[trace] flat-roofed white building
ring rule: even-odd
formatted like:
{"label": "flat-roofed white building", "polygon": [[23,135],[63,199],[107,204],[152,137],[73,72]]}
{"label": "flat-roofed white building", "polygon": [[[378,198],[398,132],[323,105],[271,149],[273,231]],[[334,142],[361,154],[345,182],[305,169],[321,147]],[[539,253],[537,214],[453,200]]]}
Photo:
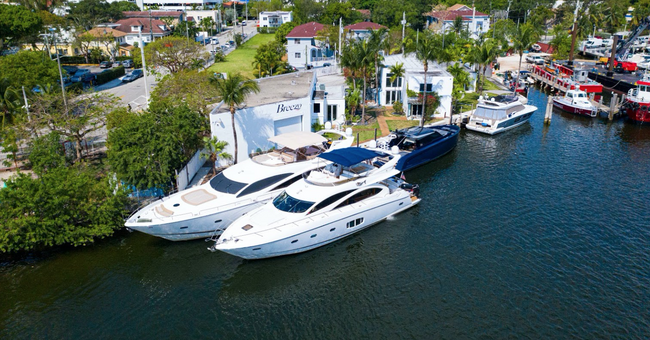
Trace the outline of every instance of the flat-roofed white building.
{"label": "flat-roofed white building", "polygon": [[173,0],[135,0],[138,7],[142,10],[156,5],[159,10],[170,10],[181,11],[185,10],[199,7],[202,9],[212,9],[218,6],[222,3],[222,0],[187,0],[183,1]]}
{"label": "flat-roofed white building", "polygon": [[292,11],[272,11],[270,12],[263,12],[259,13],[259,17],[258,26],[261,27],[279,27],[284,23],[292,21]]}
{"label": "flat-roofed white building", "polygon": [[[346,80],[340,75],[317,76],[315,71],[304,71],[255,80],[259,84],[260,92],[249,96],[245,104],[237,110],[234,116],[238,145],[238,160],[248,159],[250,154],[259,150],[267,150],[275,145],[267,140],[273,136],[289,132],[302,131],[311,131],[311,127],[314,122],[324,123],[328,121],[335,127],[340,127],[345,120],[344,86]],[[224,151],[234,155],[234,140],[232,130],[231,114],[227,105],[220,102],[210,114],[211,135],[229,143]]]}
{"label": "flat-roofed white building", "polygon": [[[408,118],[419,118],[422,113],[422,105],[420,97],[413,97],[409,98],[407,94],[407,88],[419,94],[424,92],[424,66],[420,60],[416,58],[415,54],[398,54],[385,56],[381,70],[379,101],[380,105],[393,105],[394,102],[400,101]],[[441,68],[438,64],[430,62],[428,66],[426,92],[428,93],[435,92],[439,95],[441,104],[437,111],[436,115],[443,116],[451,112],[451,97],[453,86],[453,77],[445,69]],[[397,79],[393,82],[389,82],[391,77],[390,67],[399,63],[403,64],[405,71],[405,76]]]}

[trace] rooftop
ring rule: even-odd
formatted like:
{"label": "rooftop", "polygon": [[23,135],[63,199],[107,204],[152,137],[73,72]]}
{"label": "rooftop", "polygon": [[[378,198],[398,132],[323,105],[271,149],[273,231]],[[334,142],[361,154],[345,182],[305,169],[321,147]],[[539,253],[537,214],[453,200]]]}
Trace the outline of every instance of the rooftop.
{"label": "rooftop", "polygon": [[[115,25],[119,25],[114,29],[127,33],[138,33],[131,30],[131,26],[141,26],[143,34],[150,32],[150,28],[149,24],[151,21],[152,27],[152,32],[155,34],[162,34],[170,32],[169,28],[167,26],[163,21],[156,19],[151,20],[147,20],[140,18],[126,18],[128,19],[123,19],[116,22]],[[165,30],[161,29],[163,26]]]}
{"label": "rooftop", "polygon": [[[298,72],[255,80],[259,83],[260,92],[251,94],[247,99],[245,103],[247,107],[253,107],[306,97],[310,94],[311,84],[313,77],[313,72],[308,71],[306,72]],[[219,113],[228,112],[229,108],[225,105],[221,105],[215,112]]]}
{"label": "rooftop", "polygon": [[111,35],[116,38],[118,37],[122,37],[126,35],[126,33],[117,30],[109,27],[96,27],[92,29],[86,32],[86,33],[98,38],[100,37],[109,36]]}
{"label": "rooftop", "polygon": [[[412,53],[404,55],[402,54],[389,55],[384,57],[383,63],[387,68],[394,65],[398,63],[403,63],[406,73],[417,74],[424,74],[424,66],[422,62],[414,56],[416,55]],[[428,66],[428,70],[427,75],[429,77],[451,76],[447,71],[443,69],[436,63],[430,62]]]}
{"label": "rooftop", "polygon": [[383,28],[387,28],[384,26],[376,23],[370,22],[360,22],[358,23],[352,24],[344,27],[344,29],[353,30],[374,30]]}
{"label": "rooftop", "polygon": [[[151,17],[154,18],[168,17],[181,18],[184,12],[176,11],[151,11]],[[125,18],[149,18],[149,11],[124,11],[123,14]]]}
{"label": "rooftop", "polygon": [[[322,98],[325,92],[327,92],[327,97],[331,99],[344,99],[345,95],[346,81],[344,76],[340,75],[327,75],[325,76],[319,76],[317,79],[316,92],[315,96]],[[324,85],[324,90],[321,90],[321,85]]]}
{"label": "rooftop", "polygon": [[316,22],[310,22],[297,26],[285,37],[290,38],[312,38],[317,36],[317,32],[323,29],[324,25]]}

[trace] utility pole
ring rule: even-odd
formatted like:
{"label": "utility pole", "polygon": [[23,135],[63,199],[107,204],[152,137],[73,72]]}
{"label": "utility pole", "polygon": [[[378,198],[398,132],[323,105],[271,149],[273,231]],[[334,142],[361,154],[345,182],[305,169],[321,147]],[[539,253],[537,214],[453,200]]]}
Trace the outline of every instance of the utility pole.
{"label": "utility pole", "polygon": [[144,47],[141,30],[140,29],[139,35],[140,43],[142,47],[141,48],[142,68],[145,87],[145,99],[148,103],[149,98],[148,89],[147,79],[146,64],[145,60]]}
{"label": "utility pole", "polygon": [[64,83],[62,75],[61,65],[58,51],[56,46],[56,42],[55,38],[54,31],[53,29],[49,29],[51,30],[52,38],[52,42],[55,48],[55,50],[57,61],[58,69],[60,77],[60,82],[62,90],[62,94],[65,108],[67,114],[69,112],[67,102],[65,88]]}
{"label": "utility pole", "polygon": [[[574,51],[577,34],[576,24],[577,20],[578,11],[580,7],[580,1],[578,0],[576,4],[576,7],[574,11],[574,18],[572,28],[572,37],[570,53],[568,63],[567,61],[568,66],[572,66],[573,64],[574,55]],[[612,46],[612,50],[614,50],[616,46]]]}
{"label": "utility pole", "polygon": [[405,12],[403,12],[403,18],[400,23],[401,23],[403,27],[402,30],[402,54],[404,54],[404,47],[405,29],[406,21],[405,16]]}
{"label": "utility pole", "polygon": [[150,41],[153,42],[154,40],[154,38],[152,28],[152,13],[150,8],[149,10],[149,19],[150,37]]}
{"label": "utility pole", "polygon": [[343,30],[342,21],[342,17],[340,17],[339,20],[339,37],[338,35],[339,44],[338,48],[339,54],[339,63],[342,54],[341,54],[343,43],[342,36]]}

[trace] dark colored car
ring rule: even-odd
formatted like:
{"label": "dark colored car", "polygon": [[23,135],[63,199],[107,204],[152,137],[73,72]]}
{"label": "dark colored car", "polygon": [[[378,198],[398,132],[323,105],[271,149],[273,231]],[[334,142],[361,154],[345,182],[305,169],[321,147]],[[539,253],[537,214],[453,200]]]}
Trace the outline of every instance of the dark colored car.
{"label": "dark colored car", "polygon": [[331,66],[331,63],[325,63],[324,62],[323,67],[327,67]]}
{"label": "dark colored car", "polygon": [[125,68],[130,68],[134,67],[134,63],[133,60],[129,59],[130,60],[124,60],[122,63]]}
{"label": "dark colored car", "polygon": [[128,74],[126,75],[122,78],[122,82],[130,82],[135,80],[141,77],[143,77],[143,71],[140,69],[135,69]]}
{"label": "dark colored car", "polygon": [[87,83],[95,80],[96,79],[96,75],[92,73],[85,73],[81,78],[81,82],[83,82]]}
{"label": "dark colored car", "polygon": [[112,67],[112,63],[107,61],[102,61],[101,63],[100,61],[99,67],[102,68],[110,68]]}
{"label": "dark colored car", "polygon": [[62,68],[63,69],[69,74],[67,75],[73,75],[78,69],[78,67],[74,66],[67,65],[63,65]]}

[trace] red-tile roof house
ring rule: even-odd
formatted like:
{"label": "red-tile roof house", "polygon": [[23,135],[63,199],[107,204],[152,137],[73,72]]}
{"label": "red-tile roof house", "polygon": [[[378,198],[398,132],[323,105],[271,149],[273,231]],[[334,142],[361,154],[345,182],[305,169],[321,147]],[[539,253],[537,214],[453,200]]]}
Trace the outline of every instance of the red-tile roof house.
{"label": "red-tile roof house", "polygon": [[316,22],[310,22],[295,27],[286,37],[287,41],[288,63],[297,68],[303,68],[313,66],[321,66],[328,63],[330,64],[334,63],[334,54],[333,47],[328,46],[325,42],[317,41],[318,32],[324,28],[324,25]]}
{"label": "red-tile roof house", "polygon": [[359,39],[364,39],[370,35],[371,30],[378,30],[386,27],[382,25],[376,23],[370,22],[360,22],[358,23],[349,25],[344,27],[344,29],[349,31],[348,37],[352,38],[353,37]]}
{"label": "red-tile roof house", "polygon": [[453,26],[454,20],[458,17],[462,18],[464,28],[468,30],[475,37],[488,31],[490,23],[490,19],[489,15],[475,10],[465,5],[458,4],[448,8],[447,10],[439,11],[434,11],[423,14],[427,19],[427,27],[432,28],[438,26],[440,30],[445,31],[451,29]]}
{"label": "red-tile roof house", "polygon": [[113,24],[108,25],[116,30],[125,33],[125,43],[132,45],[136,42],[140,42],[140,31],[145,44],[152,41],[152,39],[159,39],[170,34],[171,34],[171,29],[161,20],[152,19],[152,20],[141,18],[129,18],[120,20]]}

